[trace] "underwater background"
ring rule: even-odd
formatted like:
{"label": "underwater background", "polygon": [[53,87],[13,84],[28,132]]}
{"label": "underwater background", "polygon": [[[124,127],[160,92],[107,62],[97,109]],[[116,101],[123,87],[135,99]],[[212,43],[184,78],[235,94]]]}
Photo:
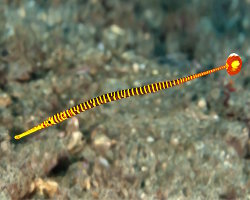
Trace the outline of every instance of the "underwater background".
{"label": "underwater background", "polygon": [[[76,0],[67,1],[51,0],[24,1],[13,0],[0,0],[0,199],[161,199],[250,199],[250,141],[249,137],[250,121],[250,0],[212,0],[208,1],[190,0]],[[231,52],[239,54],[243,61],[242,71],[231,78],[225,70],[158,93],[131,98],[107,104],[88,111],[55,126],[48,128],[17,141],[13,137],[44,121],[47,117],[92,98],[105,93],[165,80],[171,80],[223,65]]]}

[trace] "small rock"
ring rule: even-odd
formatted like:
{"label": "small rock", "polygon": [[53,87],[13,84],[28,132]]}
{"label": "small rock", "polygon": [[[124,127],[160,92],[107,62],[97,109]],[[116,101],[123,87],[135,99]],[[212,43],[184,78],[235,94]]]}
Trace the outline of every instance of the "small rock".
{"label": "small rock", "polygon": [[19,7],[18,13],[21,18],[25,18],[26,14],[26,12],[24,8],[22,6],[20,9]]}
{"label": "small rock", "polygon": [[75,117],[73,117],[69,119],[67,125],[66,130],[67,134],[71,134],[71,133],[79,131],[79,122],[77,118]]}
{"label": "small rock", "polygon": [[148,167],[144,166],[142,166],[141,169],[142,172],[144,172],[148,171]]}
{"label": "small rock", "polygon": [[91,186],[91,181],[90,177],[88,177],[84,180],[83,185],[83,189],[90,190]]}
{"label": "small rock", "polygon": [[72,133],[70,141],[68,145],[67,144],[67,148],[71,153],[75,152],[74,153],[78,152],[82,149],[83,145],[82,135],[83,135],[80,131],[76,131]]}
{"label": "small rock", "polygon": [[154,142],[154,138],[150,136],[147,137],[147,142],[150,143]]}
{"label": "small rock", "polygon": [[104,127],[102,126],[100,126],[96,128],[92,131],[91,136],[91,138],[93,142],[93,144],[96,150],[100,151],[101,152],[106,152],[112,145],[116,144],[116,141],[109,138],[104,134],[106,131]]}
{"label": "small rock", "polygon": [[110,166],[108,160],[103,157],[99,157],[99,163],[106,168],[110,168],[108,167]]}
{"label": "small rock", "polygon": [[219,121],[220,119],[219,115],[215,113],[214,112],[211,116],[212,116],[212,119],[216,120],[214,121]]}
{"label": "small rock", "polygon": [[179,144],[180,143],[179,138],[175,137],[172,137],[170,141],[170,144],[175,147],[177,147]]}
{"label": "small rock", "polygon": [[2,150],[4,152],[6,152],[10,147],[9,146],[9,142],[5,141],[3,141],[3,143],[2,141],[0,145]]}
{"label": "small rock", "polygon": [[156,69],[155,68],[152,72],[152,75],[158,75],[159,73],[160,72]]}
{"label": "small rock", "polygon": [[93,144],[95,148],[102,151],[106,151],[111,147],[112,143],[112,142],[106,135],[102,134],[97,134],[93,139]]}
{"label": "small rock", "polygon": [[37,179],[34,183],[36,190],[38,190],[39,194],[44,196],[47,195],[50,197],[48,198],[53,198],[58,191],[58,183],[54,181],[49,180],[45,181],[39,178],[40,179]]}
{"label": "small rock", "polygon": [[198,102],[198,107],[200,107],[202,109],[206,109],[207,108],[207,104],[205,99],[203,98],[201,98]]}
{"label": "small rock", "polygon": [[10,105],[12,102],[10,96],[6,93],[1,93],[0,96],[0,109],[2,107],[6,107]]}
{"label": "small rock", "polygon": [[166,170],[168,165],[167,164],[166,162],[163,162],[161,165],[162,170],[165,171]]}
{"label": "small rock", "polygon": [[118,26],[114,24],[114,25],[111,26],[111,31],[116,34],[119,35],[124,35],[125,31]]}
{"label": "small rock", "polygon": [[139,64],[138,63],[134,63],[133,66],[133,71],[136,73],[138,73],[140,69]]}

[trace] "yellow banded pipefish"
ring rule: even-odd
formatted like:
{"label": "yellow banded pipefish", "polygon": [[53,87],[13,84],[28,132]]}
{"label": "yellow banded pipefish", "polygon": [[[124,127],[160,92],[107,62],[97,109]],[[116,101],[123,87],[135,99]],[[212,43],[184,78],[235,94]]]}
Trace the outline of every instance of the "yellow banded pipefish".
{"label": "yellow banded pipefish", "polygon": [[45,128],[55,125],[67,119],[80,113],[100,105],[108,103],[112,101],[116,101],[121,99],[130,97],[135,96],[147,94],[154,93],[158,91],[170,88],[201,77],[222,70],[226,69],[229,75],[234,75],[240,72],[242,66],[242,62],[241,57],[234,53],[229,55],[225,65],[202,72],[185,77],[179,78],[174,80],[157,82],[143,86],[129,89],[121,90],[105,94],[99,96],[77,105],[73,107],[58,113],[48,118],[40,124],[18,135],[13,136],[16,140],[26,136]]}

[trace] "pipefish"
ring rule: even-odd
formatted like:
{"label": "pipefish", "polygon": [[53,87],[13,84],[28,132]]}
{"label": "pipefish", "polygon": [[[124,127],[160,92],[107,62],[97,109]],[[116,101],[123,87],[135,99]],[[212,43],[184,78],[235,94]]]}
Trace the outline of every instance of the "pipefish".
{"label": "pipefish", "polygon": [[226,69],[229,75],[235,75],[240,72],[242,65],[242,61],[239,55],[232,53],[228,57],[225,65],[195,74],[173,80],[167,81],[157,82],[139,87],[117,91],[101,95],[79,104],[73,107],[58,113],[48,118],[40,124],[18,135],[13,136],[16,140],[20,139],[37,131],[55,125],[80,113],[100,105],[119,100],[125,98],[147,94],[153,93],[173,87],[195,79],[200,77],[205,76],[218,71]]}

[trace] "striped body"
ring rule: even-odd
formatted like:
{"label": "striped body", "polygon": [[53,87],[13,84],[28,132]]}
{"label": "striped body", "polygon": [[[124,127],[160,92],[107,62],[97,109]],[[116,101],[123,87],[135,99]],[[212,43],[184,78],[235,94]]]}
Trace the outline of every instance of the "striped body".
{"label": "striped body", "polygon": [[224,69],[231,70],[227,62],[226,65],[222,66],[209,70],[199,73],[185,77],[169,81],[165,81],[159,82],[154,83],[139,87],[129,89],[121,90],[109,93],[96,97],[85,102],[79,104],[71,108],[64,111],[58,113],[49,118],[40,124],[25,132],[21,134],[15,136],[15,139],[19,139],[25,136],[37,131],[51,126],[59,123],[80,113],[100,105],[119,100],[125,98],[153,93],[173,87],[184,83],[200,77],[208,75],[217,71],[224,70]]}
{"label": "striped body", "polygon": [[[48,120],[50,120],[52,125],[59,123],[67,119],[80,113],[100,105],[108,103],[113,101],[117,101],[121,99],[130,97],[135,96],[143,95],[153,93],[173,87],[184,83],[191,80],[204,76],[217,71],[225,69],[225,65],[217,68],[196,74],[192,75],[182,78],[169,81],[166,81],[154,83],[139,87],[129,89],[121,90],[109,93],[96,97],[85,102],[79,104],[73,107],[62,112],[56,114],[49,118]],[[45,121],[43,124],[44,127],[46,127],[51,124],[49,124]]]}
{"label": "striped body", "polygon": [[143,95],[153,93],[179,85],[191,80],[201,77],[220,70],[225,69],[225,65],[217,68],[196,74],[192,75],[182,78],[169,81],[166,81],[154,83],[139,87],[129,89],[121,90],[109,93],[96,97],[85,102],[79,104],[73,107],[62,112],[56,114],[49,118],[48,119],[48,120],[43,122],[42,125],[45,128],[51,125],[54,125],[83,112],[90,109],[100,105],[108,103],[113,101],[117,101],[121,99],[130,97],[135,96]]}

